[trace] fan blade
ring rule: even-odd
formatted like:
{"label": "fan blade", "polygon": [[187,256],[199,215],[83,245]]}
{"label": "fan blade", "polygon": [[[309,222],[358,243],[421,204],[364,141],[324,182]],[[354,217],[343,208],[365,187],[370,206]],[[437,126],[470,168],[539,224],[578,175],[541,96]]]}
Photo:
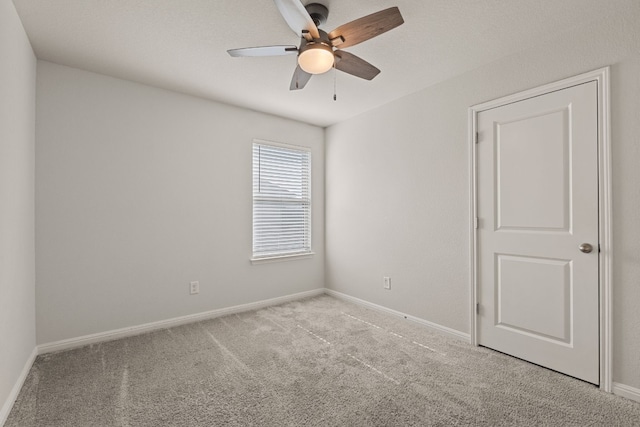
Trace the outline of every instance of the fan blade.
{"label": "fan blade", "polygon": [[313,20],[305,8],[299,0],[274,0],[275,3],[284,19],[298,37],[304,37],[304,31],[307,31],[315,40],[321,37]]}
{"label": "fan blade", "polygon": [[235,57],[253,57],[272,56],[276,56],[294,54],[298,54],[298,48],[292,45],[290,46],[281,45],[279,46],[271,46],[253,47],[233,49],[227,50],[230,56]]}
{"label": "fan blade", "polygon": [[290,86],[290,90],[296,90],[303,89],[312,76],[313,75],[306,72],[298,65],[295,70],[292,78]]}
{"label": "fan blade", "polygon": [[328,34],[329,39],[331,40],[334,46],[340,49],[355,45],[384,33],[404,23],[404,21],[398,7],[392,7],[355,20],[340,26]]}
{"label": "fan blade", "polygon": [[345,51],[337,50],[335,53],[336,60],[335,67],[339,70],[347,73],[367,80],[371,80],[379,74],[380,70],[371,64],[355,55]]}

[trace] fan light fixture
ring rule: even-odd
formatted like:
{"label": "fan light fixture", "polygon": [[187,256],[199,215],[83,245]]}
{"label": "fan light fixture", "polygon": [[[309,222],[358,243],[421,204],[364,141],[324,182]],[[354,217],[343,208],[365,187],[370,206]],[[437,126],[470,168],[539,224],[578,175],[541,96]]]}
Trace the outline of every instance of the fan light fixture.
{"label": "fan light fixture", "polygon": [[334,65],[334,54],[332,48],[322,43],[308,43],[301,51],[298,57],[298,64],[304,71],[310,74],[321,74],[330,70]]}
{"label": "fan light fixture", "polygon": [[[251,57],[297,55],[297,64],[292,77],[289,90],[302,90],[314,74],[323,74],[333,69],[370,81],[379,74],[380,70],[371,64],[343,49],[356,45],[393,29],[404,23],[398,7],[391,7],[354,20],[342,25],[327,33],[318,27],[326,23],[329,11],[325,5],[317,3],[303,4],[302,0],[273,0],[284,20],[299,39],[301,45],[276,45],[231,49],[227,51],[231,57]],[[326,4],[332,0],[325,0]]]}

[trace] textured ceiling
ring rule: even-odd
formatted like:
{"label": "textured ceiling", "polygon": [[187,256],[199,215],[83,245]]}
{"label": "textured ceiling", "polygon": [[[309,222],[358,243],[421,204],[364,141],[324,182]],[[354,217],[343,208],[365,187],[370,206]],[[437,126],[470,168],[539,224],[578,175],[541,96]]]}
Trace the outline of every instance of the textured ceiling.
{"label": "textured ceiling", "polygon": [[[299,40],[286,24],[271,0],[240,1],[236,0],[13,0],[38,58],[52,62],[147,84],[323,126],[338,122],[403,96],[534,45],[542,40],[558,37],[573,27],[622,11],[632,0],[315,0],[329,7],[329,19],[322,28],[328,31],[344,23],[391,6],[398,6],[405,20],[405,24],[383,35],[347,49],[381,69],[382,73],[370,82],[340,72],[314,76],[304,90],[290,92],[288,87],[296,62],[295,56],[251,58],[230,58],[225,50],[232,48],[277,44],[298,44]],[[337,87],[337,101],[333,101],[334,79]]]}

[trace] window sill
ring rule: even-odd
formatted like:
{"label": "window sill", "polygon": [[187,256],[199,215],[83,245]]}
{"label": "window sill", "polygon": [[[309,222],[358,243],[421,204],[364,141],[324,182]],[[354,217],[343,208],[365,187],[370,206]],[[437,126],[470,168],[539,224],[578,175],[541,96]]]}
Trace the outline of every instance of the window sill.
{"label": "window sill", "polygon": [[290,261],[300,259],[310,258],[316,253],[312,252],[306,252],[302,253],[298,253],[281,255],[273,255],[269,256],[255,257],[250,259],[252,265],[277,262]]}

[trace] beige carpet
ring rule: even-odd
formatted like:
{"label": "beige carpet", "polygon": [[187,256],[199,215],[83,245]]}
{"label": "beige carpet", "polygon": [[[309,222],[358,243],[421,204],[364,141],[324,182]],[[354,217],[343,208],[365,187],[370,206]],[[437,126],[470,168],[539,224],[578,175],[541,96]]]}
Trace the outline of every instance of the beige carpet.
{"label": "beige carpet", "polygon": [[134,337],[38,357],[8,419],[5,427],[64,426],[437,426],[459,425],[640,426],[640,404],[598,391],[596,387],[528,363],[436,333],[414,323],[325,296],[168,329]]}

